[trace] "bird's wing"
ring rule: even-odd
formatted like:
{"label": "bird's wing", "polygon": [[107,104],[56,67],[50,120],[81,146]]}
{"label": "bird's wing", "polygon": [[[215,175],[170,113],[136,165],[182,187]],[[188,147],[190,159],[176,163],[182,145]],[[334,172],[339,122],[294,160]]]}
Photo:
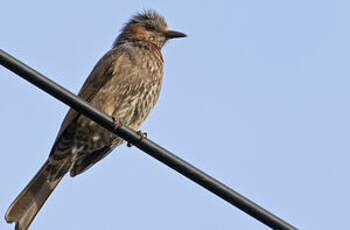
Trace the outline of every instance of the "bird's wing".
{"label": "bird's wing", "polygon": [[70,175],[73,177],[87,170],[88,169],[97,162],[103,158],[107,155],[113,150],[115,146],[113,145],[108,145],[96,150],[95,151],[91,153],[86,155],[87,156],[82,157],[75,162],[71,170],[70,171]]}
{"label": "bird's wing", "polygon": [[[126,53],[120,52],[116,49],[112,49],[103,56],[98,62],[84,83],[78,95],[81,98],[88,102],[90,102],[97,93],[100,88],[101,88],[112,78],[115,67],[118,65],[118,62],[121,62]],[[78,117],[79,113],[72,109],[70,109],[64,119],[61,126],[57,136],[56,141],[57,141],[66,128]]]}
{"label": "bird's wing", "polygon": [[[79,126],[76,121],[80,117],[79,113],[72,109],[71,108],[65,117],[50,153],[50,160],[49,175],[50,180],[54,180],[60,176],[64,175],[68,171],[71,166],[71,149],[74,145],[74,134]],[[113,78],[119,78],[119,71],[121,63],[130,62],[130,58],[125,51],[115,48],[105,54],[96,65],[83,85],[78,95],[80,97],[90,103],[91,103],[94,98],[108,82]],[[105,150],[100,152],[103,156],[105,154],[101,152],[108,152]]]}

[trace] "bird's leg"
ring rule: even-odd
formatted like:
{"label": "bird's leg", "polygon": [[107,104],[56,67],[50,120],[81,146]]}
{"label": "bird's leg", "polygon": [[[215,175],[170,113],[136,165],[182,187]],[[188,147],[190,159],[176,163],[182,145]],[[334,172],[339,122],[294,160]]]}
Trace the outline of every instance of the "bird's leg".
{"label": "bird's leg", "polygon": [[[140,131],[135,132],[140,136],[140,141],[142,141],[146,136],[147,138],[147,132],[143,132],[139,130]],[[128,142],[127,145],[127,147],[131,147],[132,145],[132,144]]]}
{"label": "bird's leg", "polygon": [[113,128],[115,129],[121,124],[119,118],[117,117],[112,116],[113,124]]}
{"label": "bird's leg", "polygon": [[143,132],[140,130],[138,131],[137,132],[137,133],[140,137],[140,141],[142,141],[146,136],[147,138],[147,132]]}

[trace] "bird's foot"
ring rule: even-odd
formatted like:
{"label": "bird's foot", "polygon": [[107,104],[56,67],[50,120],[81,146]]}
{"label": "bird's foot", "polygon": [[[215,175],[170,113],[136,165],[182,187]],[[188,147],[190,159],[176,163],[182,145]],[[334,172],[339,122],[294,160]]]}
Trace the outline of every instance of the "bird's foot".
{"label": "bird's foot", "polygon": [[[135,132],[140,136],[140,140],[138,141],[142,141],[146,136],[147,138],[147,132],[143,132],[139,130],[140,131]],[[127,147],[131,147],[132,145],[132,144],[128,142],[127,145]]]}
{"label": "bird's foot", "polygon": [[121,124],[119,118],[117,117],[112,116],[113,124],[113,128],[115,129]]}

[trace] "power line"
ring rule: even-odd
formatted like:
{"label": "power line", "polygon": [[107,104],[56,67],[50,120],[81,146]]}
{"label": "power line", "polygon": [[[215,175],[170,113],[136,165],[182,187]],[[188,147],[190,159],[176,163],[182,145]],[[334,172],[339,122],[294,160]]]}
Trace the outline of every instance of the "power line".
{"label": "power line", "polygon": [[281,219],[233,190],[227,186],[213,178],[170,152],[157,144],[146,138],[140,141],[140,136],[133,130],[127,126],[121,125],[115,126],[113,119],[104,113],[96,109],[80,98],[41,74],[0,49],[0,64],[41,89],[102,126],[145,152],[173,169],[210,191],[238,208],[266,225],[273,229],[286,230],[295,230],[296,228]]}

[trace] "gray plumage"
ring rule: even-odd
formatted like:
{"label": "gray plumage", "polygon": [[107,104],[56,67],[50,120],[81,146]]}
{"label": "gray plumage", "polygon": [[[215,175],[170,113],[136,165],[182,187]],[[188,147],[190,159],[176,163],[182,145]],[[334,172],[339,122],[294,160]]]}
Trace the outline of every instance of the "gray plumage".
{"label": "gray plumage", "polygon": [[[165,20],[154,11],[147,11],[133,17],[125,26],[113,45],[112,49],[103,56],[93,69],[80,91],[79,96],[98,109],[116,118],[123,124],[137,130],[149,114],[157,101],[160,92],[163,72],[163,60],[160,50],[168,39],[186,36],[181,33],[168,30]],[[16,229],[21,230],[27,229],[35,216],[64,175],[69,171],[71,176],[75,176],[83,172],[105,156],[124,141],[122,139],[104,129],[86,117],[71,109],[67,114],[58,133],[56,140],[52,148],[48,159],[36,175],[15,200],[8,209],[5,217],[8,222],[16,222]]]}

